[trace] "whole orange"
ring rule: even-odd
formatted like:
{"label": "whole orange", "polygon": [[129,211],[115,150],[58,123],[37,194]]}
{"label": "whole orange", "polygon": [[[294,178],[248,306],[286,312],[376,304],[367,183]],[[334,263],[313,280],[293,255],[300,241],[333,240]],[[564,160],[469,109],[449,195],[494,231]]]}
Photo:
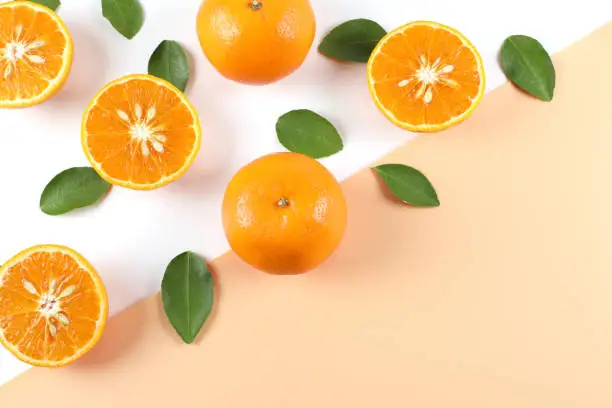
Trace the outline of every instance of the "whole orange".
{"label": "whole orange", "polygon": [[197,31],[200,43],[204,53],[214,67],[225,77],[241,83],[252,84],[265,84],[277,81],[291,74],[302,65],[312,45],[316,29],[315,16],[309,0],[204,0],[200,7],[197,19]]}
{"label": "whole orange", "polygon": [[324,166],[314,159],[297,153],[274,153],[255,160],[240,169],[231,180],[225,192],[222,209],[223,226],[230,246],[240,258],[258,270],[271,274],[286,275],[305,273],[315,268],[330,257],[342,240],[347,225],[347,206],[341,187],[335,178]]}

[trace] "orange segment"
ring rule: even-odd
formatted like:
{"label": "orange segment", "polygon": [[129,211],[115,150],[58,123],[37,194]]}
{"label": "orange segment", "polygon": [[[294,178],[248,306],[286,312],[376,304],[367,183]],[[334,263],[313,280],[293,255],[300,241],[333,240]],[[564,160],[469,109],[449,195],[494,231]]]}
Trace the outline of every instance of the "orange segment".
{"label": "orange segment", "polygon": [[398,126],[411,131],[420,132],[431,132],[445,129],[466,119],[474,110],[481,100],[485,89],[485,74],[482,60],[477,50],[461,33],[447,26],[434,22],[418,21],[403,26],[387,34],[379,43],[370,57],[367,68],[367,72],[370,91],[377,106],[389,120]]}
{"label": "orange segment", "polygon": [[105,327],[108,314],[107,296],[103,283],[94,269],[81,255],[69,248],[54,245],[35,246],[18,254],[0,268],[0,341],[11,353],[24,362],[37,366],[55,367],[67,365],[84,355],[97,343]]}
{"label": "orange segment", "polygon": [[149,75],[130,75],[111,82],[98,93],[88,107],[84,115],[82,129],[82,141],[84,150],[91,164],[102,177],[112,184],[139,190],[147,190],[162,187],[177,179],[186,172],[194,160],[200,148],[201,130],[197,113],[182,92],[166,81]]}
{"label": "orange segment", "polygon": [[71,68],[73,56],[73,42],[66,27],[57,14],[48,8],[28,1],[14,1],[0,5],[0,108],[19,108],[28,107],[46,101],[58,92],[65,83]]}

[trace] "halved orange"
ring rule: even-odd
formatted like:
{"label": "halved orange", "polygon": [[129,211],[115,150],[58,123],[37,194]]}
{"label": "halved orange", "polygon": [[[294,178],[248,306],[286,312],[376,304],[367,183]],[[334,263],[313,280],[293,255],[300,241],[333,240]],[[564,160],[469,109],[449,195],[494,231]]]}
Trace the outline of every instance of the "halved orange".
{"label": "halved orange", "polygon": [[56,94],[63,86],[71,69],[73,57],[73,42],[68,30],[57,14],[48,8],[29,1],[14,1],[0,4],[0,108],[24,108],[44,102]]}
{"label": "halved orange", "polygon": [[442,130],[461,122],[470,116],[482,99],[485,89],[485,74],[482,59],[475,47],[460,33],[454,29],[439,23],[424,21],[416,21],[398,28],[387,34],[379,43],[371,55],[367,65],[367,74],[370,91],[376,105],[389,120],[401,128],[416,132],[432,132]]}
{"label": "halved orange", "polygon": [[184,94],[169,82],[150,75],[137,74],[123,77],[110,83],[98,92],[85,111],[82,124],[82,144],[88,159],[100,176],[112,184],[137,190],[150,190],[164,186],[180,178],[190,167],[199,151],[201,140],[201,128],[197,113]]}
{"label": "halved orange", "polygon": [[43,245],[30,248],[18,254],[0,267],[0,341],[14,356],[31,365],[47,367],[59,367],[73,362],[90,350],[100,339],[106,324],[108,313],[107,295],[102,281],[92,266],[78,253],[67,247],[55,245]]}

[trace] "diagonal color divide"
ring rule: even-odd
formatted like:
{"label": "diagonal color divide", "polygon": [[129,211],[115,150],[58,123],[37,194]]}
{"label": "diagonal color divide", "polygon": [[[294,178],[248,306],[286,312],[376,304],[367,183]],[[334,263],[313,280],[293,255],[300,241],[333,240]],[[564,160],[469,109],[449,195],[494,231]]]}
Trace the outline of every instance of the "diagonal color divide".
{"label": "diagonal color divide", "polygon": [[608,100],[612,86],[606,79],[612,55],[600,52],[612,45],[612,23],[554,57],[559,74],[558,94],[552,103],[542,103],[506,85],[488,95],[471,120],[446,132],[420,138],[378,161],[408,163],[424,170],[437,187],[443,205],[438,209],[412,210],[385,197],[371,171],[366,169],[343,182],[350,208],[350,225],[340,251],[317,272],[290,278],[270,277],[250,270],[229,252],[211,264],[220,284],[220,304],[195,345],[183,345],[166,322],[158,295],[141,302],[112,320],[100,345],[91,354],[69,368],[54,371],[34,369],[0,389],[0,406],[45,407],[49,408],[164,407],[179,403],[192,406],[285,408],[458,407],[475,408],[610,407],[612,400],[608,382],[612,375],[612,299],[611,295],[612,195],[608,187],[612,166],[612,125]]}

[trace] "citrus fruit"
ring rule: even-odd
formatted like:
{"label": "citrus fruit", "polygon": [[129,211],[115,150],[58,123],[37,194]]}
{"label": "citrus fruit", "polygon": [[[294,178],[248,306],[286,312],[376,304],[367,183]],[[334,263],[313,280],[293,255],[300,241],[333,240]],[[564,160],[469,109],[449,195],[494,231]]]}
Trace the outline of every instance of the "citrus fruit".
{"label": "citrus fruit", "polygon": [[55,12],[48,8],[29,1],[14,1],[0,4],[0,108],[24,108],[44,102],[56,94],[63,86],[69,74],[73,58],[73,42],[67,28]]}
{"label": "citrus fruit", "polygon": [[347,220],[347,207],[341,187],[332,174],[315,159],[296,153],[274,153],[255,160],[241,168],[231,180],[225,192],[222,208],[222,220],[227,239],[234,252],[247,263],[257,269],[267,273],[284,275],[304,273],[324,262],[335,250],[341,241],[345,231]]}
{"label": "citrus fruit", "polygon": [[108,313],[107,295],[103,283],[94,269],[80,254],[69,248],[56,245],[44,245],[30,248],[16,255],[0,268],[0,342],[14,355],[21,360],[34,366],[55,367],[64,366],[78,359],[90,350],[100,339],[106,324]]}
{"label": "citrus fruit", "polygon": [[248,84],[265,84],[277,81],[291,74],[302,65],[312,45],[316,29],[315,16],[309,0],[204,0],[197,16],[197,31],[202,50],[216,70],[226,77],[237,82]]}
{"label": "citrus fruit", "polygon": [[387,34],[379,43],[371,55],[367,65],[367,74],[370,91],[377,106],[388,119],[401,128],[417,132],[430,132],[442,130],[461,122],[470,116],[481,100],[485,89],[485,74],[481,56],[471,43],[459,32],[447,26],[435,22],[417,21],[398,28]]}
{"label": "citrus fruit", "polygon": [[85,111],[82,124],[82,144],[89,161],[100,176],[112,184],[137,190],[150,190],[164,186],[180,178],[192,164],[200,148],[201,129],[197,113],[183,93],[167,81],[148,75],[128,75],[110,83],[98,92]]}

